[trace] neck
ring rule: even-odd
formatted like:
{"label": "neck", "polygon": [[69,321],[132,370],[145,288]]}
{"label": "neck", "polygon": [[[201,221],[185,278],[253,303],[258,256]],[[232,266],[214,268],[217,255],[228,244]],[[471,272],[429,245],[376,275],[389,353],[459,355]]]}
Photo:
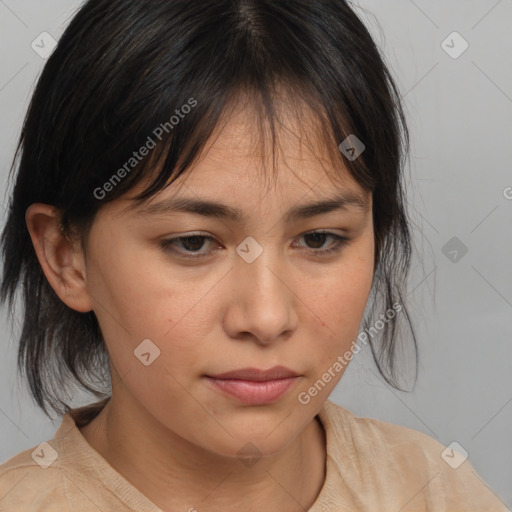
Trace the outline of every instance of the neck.
{"label": "neck", "polygon": [[145,415],[111,399],[96,418],[80,429],[86,440],[111,466],[156,505],[163,510],[206,510],[210,512],[240,510],[241,506],[248,511],[302,512],[309,509],[319,494],[325,479],[326,438],[321,422],[316,418],[284,449],[277,454],[259,459],[256,463],[244,465],[239,459],[220,456],[189,442]]}

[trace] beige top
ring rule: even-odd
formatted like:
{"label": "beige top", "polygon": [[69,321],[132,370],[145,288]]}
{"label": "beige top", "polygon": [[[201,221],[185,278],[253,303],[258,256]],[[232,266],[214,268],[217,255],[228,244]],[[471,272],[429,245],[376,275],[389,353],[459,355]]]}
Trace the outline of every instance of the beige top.
{"label": "beige top", "polygon": [[[446,448],[432,438],[420,432],[374,419],[358,417],[328,399],[318,416],[325,430],[327,447],[326,478],[320,493],[309,512],[367,511],[376,512],[417,512],[421,511],[444,512],[510,512],[503,503],[475,472],[468,460],[464,460],[457,452]],[[73,410],[62,418],[62,422],[53,439],[18,454],[0,466],[0,512],[81,512],[134,511],[163,512],[112,467],[88,443],[77,428],[89,423],[107,401],[103,401]]]}

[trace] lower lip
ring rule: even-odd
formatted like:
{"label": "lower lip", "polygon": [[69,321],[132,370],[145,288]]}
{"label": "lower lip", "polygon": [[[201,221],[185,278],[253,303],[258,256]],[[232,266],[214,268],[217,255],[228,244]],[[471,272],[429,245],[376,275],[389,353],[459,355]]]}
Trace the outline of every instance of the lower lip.
{"label": "lower lip", "polygon": [[229,379],[217,379],[210,377],[205,378],[217,389],[230,395],[243,403],[250,405],[261,405],[273,403],[283,396],[296,381],[299,377],[286,378],[260,382]]}

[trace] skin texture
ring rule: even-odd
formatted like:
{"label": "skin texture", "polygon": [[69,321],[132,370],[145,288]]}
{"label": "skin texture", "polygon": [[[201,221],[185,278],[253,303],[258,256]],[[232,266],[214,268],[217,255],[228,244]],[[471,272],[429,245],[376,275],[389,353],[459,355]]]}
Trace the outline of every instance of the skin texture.
{"label": "skin texture", "polygon": [[[207,198],[239,208],[248,216],[244,224],[186,213],[169,213],[151,216],[129,208],[139,188],[101,208],[91,230],[85,257],[76,244],[64,238],[57,225],[58,212],[51,205],[33,204],[26,212],[27,225],[43,269],[53,289],[68,306],[81,312],[95,310],[110,356],[113,390],[112,399],[96,419],[80,430],[86,439],[111,465],[163,510],[229,511],[243,509],[251,511],[302,511],[312,506],[325,480],[325,434],[315,416],[344,372],[340,371],[306,406],[298,402],[298,394],[310,388],[356,340],[372,284],[374,252],[371,193],[361,189],[339,162],[332,163],[320,141],[312,141],[313,126],[289,116],[280,128],[276,183],[268,190],[262,171],[272,171],[266,152],[254,143],[254,112],[244,108],[228,118],[191,172],[151,199],[151,203],[178,196]],[[248,367],[267,369],[277,365],[285,366],[301,374],[290,390],[274,404],[249,406],[212,388],[203,376]],[[369,202],[367,210],[345,209],[285,224],[284,215],[294,205],[318,201],[341,190],[358,193]],[[315,239],[304,234],[320,229],[351,238],[347,245],[330,255],[318,256],[314,252],[336,246],[336,240],[328,236]],[[249,236],[263,248],[263,253],[249,265],[235,250]],[[147,338],[160,349],[160,356],[146,367],[133,352]],[[215,238],[170,248],[162,249],[161,240],[198,233]],[[247,442],[255,445],[262,457],[250,468],[236,455]],[[198,259],[179,257],[188,250],[208,254]]]}

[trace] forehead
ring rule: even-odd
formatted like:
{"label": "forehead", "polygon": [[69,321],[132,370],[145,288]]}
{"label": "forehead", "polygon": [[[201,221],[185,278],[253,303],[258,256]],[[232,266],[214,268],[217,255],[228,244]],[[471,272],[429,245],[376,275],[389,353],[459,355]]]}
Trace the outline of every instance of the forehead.
{"label": "forehead", "polygon": [[258,105],[251,102],[242,103],[240,99],[223,115],[202,156],[208,159],[210,163],[223,162],[246,165],[251,163],[253,167],[269,169],[277,164],[284,168],[288,162],[295,170],[303,165],[331,168],[340,164],[340,158],[336,156],[337,144],[321,135],[321,123],[319,117],[303,102],[299,102],[292,110],[284,100],[277,101],[272,125],[262,112]]}
{"label": "forehead", "polygon": [[[222,117],[214,133],[193,165],[181,176],[168,187],[149,199],[147,203],[135,211],[146,213],[158,213],[158,206],[164,200],[186,198],[185,203],[190,203],[197,199],[209,199],[218,203],[237,203],[238,207],[238,221],[242,216],[241,209],[250,209],[252,203],[270,202],[270,195],[275,196],[277,201],[288,203],[299,202],[312,204],[314,200],[341,200],[354,209],[364,210],[369,207],[370,194],[360,187],[343,164],[343,160],[330,140],[321,137],[317,117],[306,109],[300,118],[295,111],[279,110],[276,122],[276,138],[272,139],[270,126],[258,112],[250,106],[237,104]],[[131,191],[129,197],[133,197],[143,188],[139,187]]]}

